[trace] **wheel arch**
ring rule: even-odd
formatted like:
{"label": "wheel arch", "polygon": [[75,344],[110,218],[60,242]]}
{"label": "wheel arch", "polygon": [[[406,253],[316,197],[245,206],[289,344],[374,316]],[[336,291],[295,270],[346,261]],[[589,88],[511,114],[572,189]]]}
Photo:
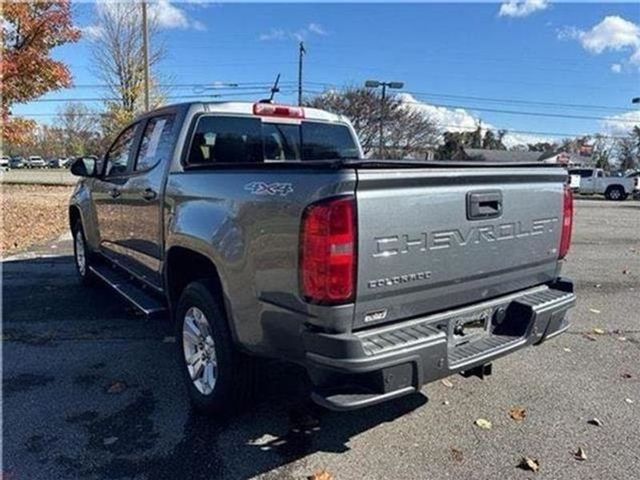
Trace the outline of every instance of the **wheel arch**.
{"label": "wheel arch", "polygon": [[226,320],[235,343],[237,343],[237,335],[230,310],[230,306],[225,293],[223,280],[219,270],[213,260],[206,255],[190,248],[182,246],[172,246],[166,252],[164,268],[164,276],[165,290],[170,310],[174,312],[182,292],[189,283],[199,280],[206,279],[214,283],[214,289],[212,293],[219,301],[226,316]]}

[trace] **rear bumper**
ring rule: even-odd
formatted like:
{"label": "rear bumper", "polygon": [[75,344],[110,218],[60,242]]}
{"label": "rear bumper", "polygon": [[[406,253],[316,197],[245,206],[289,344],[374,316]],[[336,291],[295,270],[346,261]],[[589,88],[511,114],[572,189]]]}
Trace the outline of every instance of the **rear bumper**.
{"label": "rear bumper", "polygon": [[[317,403],[334,410],[348,410],[367,406],[417,391],[425,384],[458,372],[466,372],[528,345],[537,345],[560,334],[568,328],[567,311],[576,303],[572,282],[559,278],[554,284],[536,287],[459,309],[367,330],[346,334],[330,334],[308,331],[303,333],[306,363],[314,388],[312,397]],[[467,333],[468,325],[476,326]]]}

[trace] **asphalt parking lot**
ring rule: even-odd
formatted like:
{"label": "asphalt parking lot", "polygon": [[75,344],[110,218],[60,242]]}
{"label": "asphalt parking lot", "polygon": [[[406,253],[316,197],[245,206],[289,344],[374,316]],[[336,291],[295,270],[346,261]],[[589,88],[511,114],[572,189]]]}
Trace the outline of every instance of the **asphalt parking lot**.
{"label": "asphalt parking lot", "polygon": [[[569,332],[541,346],[520,351],[494,363],[494,374],[487,379],[451,377],[449,387],[442,382],[425,386],[422,393],[357,412],[335,413],[311,407],[305,399],[305,387],[299,369],[276,363],[264,363],[255,405],[237,418],[218,420],[199,417],[190,411],[176,367],[172,329],[167,322],[142,320],[107,288],[82,289],[75,280],[69,240],[63,239],[3,262],[3,470],[1,478],[16,480],[97,478],[176,479],[243,478],[302,479],[324,468],[336,479],[494,479],[636,479],[640,466],[640,202],[578,201],[573,247],[564,272],[576,281],[579,299]],[[538,473],[516,468],[523,455],[540,461]],[[526,419],[519,423],[508,417],[510,407],[524,407]],[[473,425],[477,418],[489,419],[493,426],[487,431]],[[573,457],[579,446],[586,452],[586,461]],[[588,423],[596,417],[601,426]]]}

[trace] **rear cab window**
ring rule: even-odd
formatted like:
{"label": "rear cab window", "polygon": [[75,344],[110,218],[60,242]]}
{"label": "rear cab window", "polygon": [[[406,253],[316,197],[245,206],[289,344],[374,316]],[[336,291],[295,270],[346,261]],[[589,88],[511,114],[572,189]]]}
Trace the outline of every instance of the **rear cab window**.
{"label": "rear cab window", "polygon": [[310,161],[344,159],[359,159],[359,148],[348,126],[340,123],[331,123],[311,120],[291,121],[275,121],[271,118],[264,118],[253,116],[237,116],[209,114],[201,116],[198,120],[192,138],[187,161],[188,165],[201,165],[227,163],[256,163],[286,161]]}

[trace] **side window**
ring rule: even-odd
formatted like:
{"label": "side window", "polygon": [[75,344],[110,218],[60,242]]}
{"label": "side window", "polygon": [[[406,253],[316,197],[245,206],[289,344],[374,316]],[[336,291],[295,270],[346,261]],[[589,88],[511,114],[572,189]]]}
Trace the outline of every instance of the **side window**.
{"label": "side window", "polygon": [[343,125],[335,125],[316,122],[302,122],[301,133],[302,131],[302,159],[308,161],[334,159],[351,159],[358,158],[359,152],[349,129]]}
{"label": "side window", "polygon": [[143,134],[135,166],[136,171],[146,170],[167,159],[172,153],[173,139],[172,135],[175,118],[175,114],[169,114],[151,118],[147,123]]}
{"label": "side window", "polygon": [[581,177],[584,178],[590,178],[593,176],[593,172],[590,170],[581,170],[580,173]]}
{"label": "side window", "polygon": [[263,161],[263,151],[261,121],[256,118],[213,116],[204,116],[199,119],[192,141],[188,160],[188,164],[245,163],[255,163]]}
{"label": "side window", "polygon": [[596,176],[600,178],[603,177],[604,177],[604,172],[602,171],[598,171],[596,174]]}
{"label": "side window", "polygon": [[137,124],[135,124],[123,131],[107,153],[106,158],[105,176],[111,176],[123,174],[127,172],[128,161],[135,137],[135,133]]}

